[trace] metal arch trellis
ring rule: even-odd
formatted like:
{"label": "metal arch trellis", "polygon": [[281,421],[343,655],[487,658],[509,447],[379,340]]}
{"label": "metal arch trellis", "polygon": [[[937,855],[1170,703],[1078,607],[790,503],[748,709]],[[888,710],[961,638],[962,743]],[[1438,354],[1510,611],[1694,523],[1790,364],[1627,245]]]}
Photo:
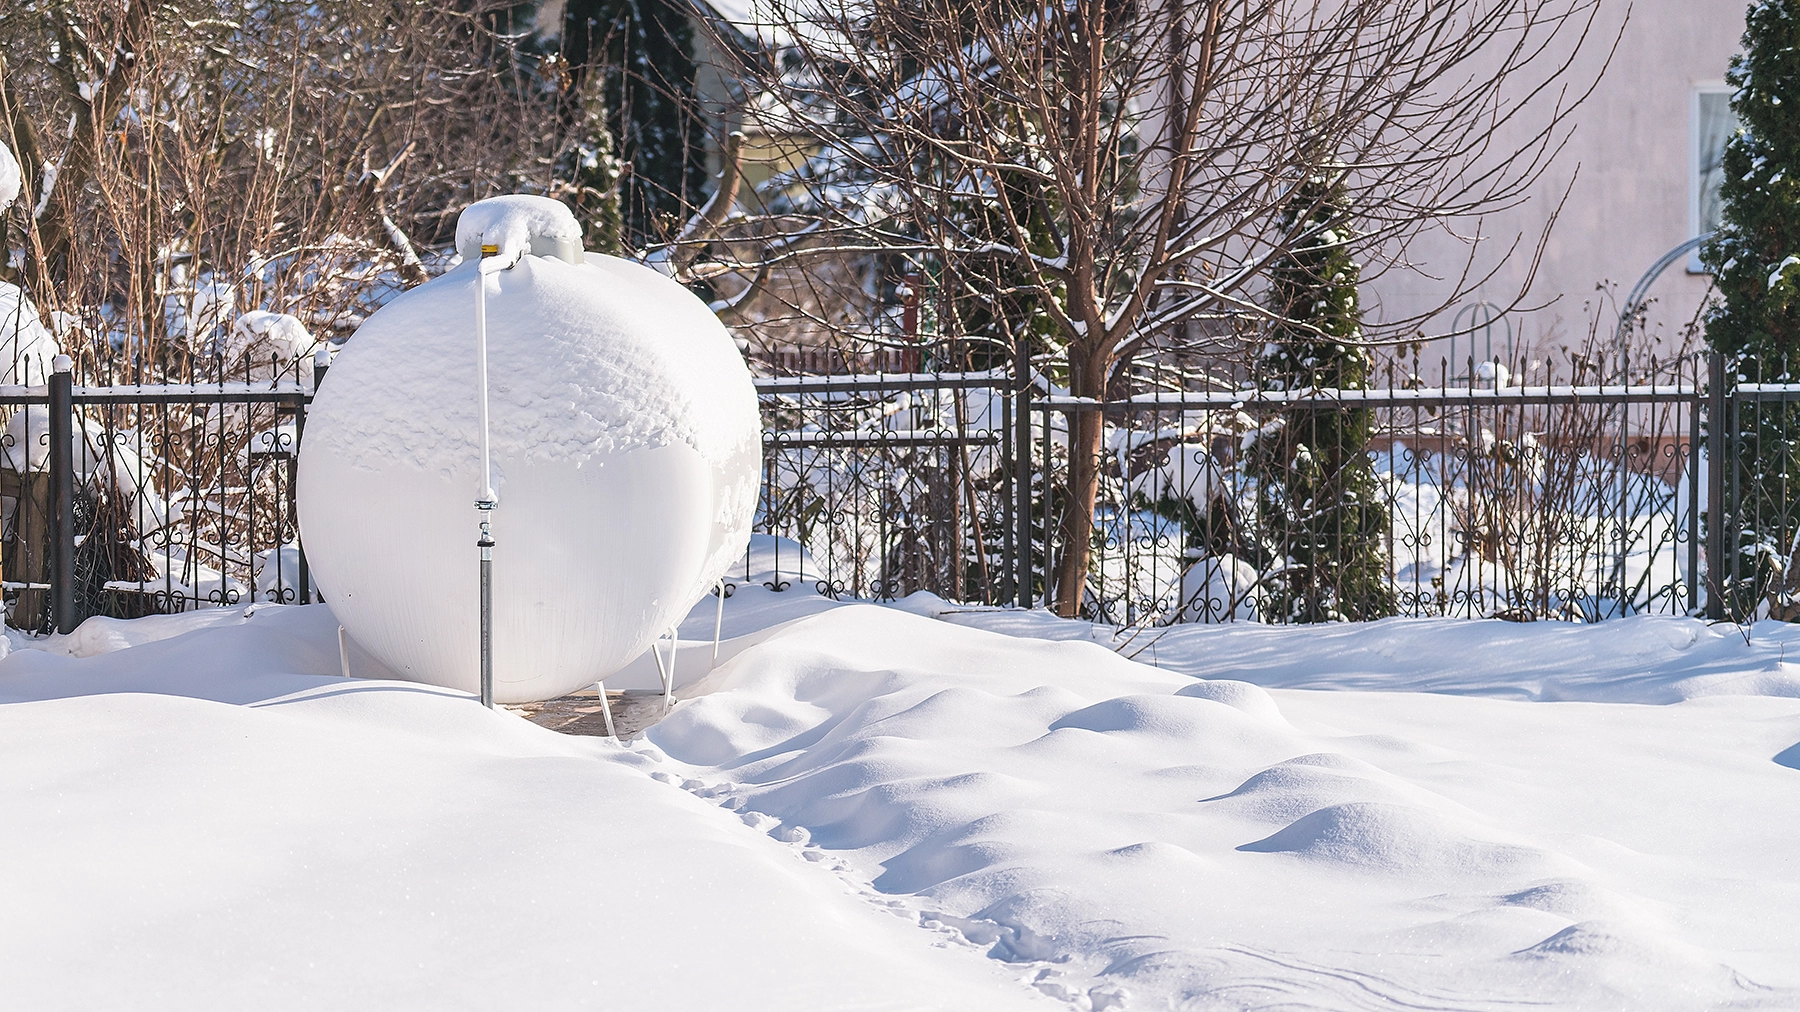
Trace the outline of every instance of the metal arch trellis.
{"label": "metal arch trellis", "polygon": [[[1455,312],[1450,332],[1448,362],[1458,366],[1466,360],[1472,363],[1493,363],[1512,368],[1515,338],[1511,319],[1502,307],[1484,300],[1462,306]],[[1466,355],[1457,355],[1457,339],[1456,335],[1466,335],[1469,347]],[[1497,324],[1501,329],[1502,338],[1501,353],[1496,355],[1494,349],[1495,328]],[[1480,356],[1474,353],[1476,333],[1482,334],[1483,348]],[[1472,372],[1465,380],[1474,380]]]}

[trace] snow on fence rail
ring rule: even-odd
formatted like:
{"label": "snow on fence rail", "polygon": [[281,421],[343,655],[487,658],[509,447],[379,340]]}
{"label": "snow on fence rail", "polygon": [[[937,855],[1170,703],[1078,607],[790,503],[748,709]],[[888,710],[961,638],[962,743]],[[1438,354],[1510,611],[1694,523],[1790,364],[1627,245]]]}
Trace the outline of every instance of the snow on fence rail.
{"label": "snow on fence rail", "polygon": [[[1490,404],[1597,404],[1691,402],[1700,396],[1703,388],[1692,384],[1549,385],[1490,388],[1416,388],[1252,390],[1154,392],[1109,401],[1056,395],[1037,400],[1041,408],[1058,411],[1125,410],[1162,407],[1205,408],[1342,404],[1370,407],[1435,407]],[[1766,384],[1756,388],[1783,389],[1782,385]]]}
{"label": "snow on fence rail", "polygon": [[[1102,402],[1069,396],[1037,376],[1023,386],[1007,370],[767,377],[756,380],[766,430],[757,545],[732,580],[860,598],[892,598],[924,589],[956,601],[1042,605],[1054,599],[1056,564],[1068,547],[1071,418],[1102,413],[1092,557],[1080,598],[1084,615],[1121,624],[1217,621],[1287,622],[1400,614],[1596,620],[1639,611],[1800,614],[1795,512],[1785,488],[1744,483],[1762,439],[1784,445],[1800,384],[1730,381],[1719,358],[1675,382],[1321,390],[1162,390]],[[44,385],[0,387],[8,427],[0,443],[0,494],[6,508],[2,568],[10,622],[28,629],[69,628],[88,613],[131,614],[246,602],[315,600],[293,516],[295,459],[312,393],[296,373],[264,382],[76,386],[65,372]],[[1369,423],[1357,454],[1359,515],[1331,503],[1285,503],[1257,447],[1290,426],[1349,412]]]}

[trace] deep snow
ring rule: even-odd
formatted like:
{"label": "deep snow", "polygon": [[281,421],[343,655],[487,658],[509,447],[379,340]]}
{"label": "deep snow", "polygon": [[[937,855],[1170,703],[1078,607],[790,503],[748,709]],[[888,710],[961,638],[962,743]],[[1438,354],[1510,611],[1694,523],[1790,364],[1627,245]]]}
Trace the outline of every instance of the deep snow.
{"label": "deep snow", "polygon": [[1034,613],[954,608],[921,595],[892,608],[844,604],[747,580],[727,602],[722,663],[709,673],[713,602],[702,602],[683,628],[683,703],[628,746],[560,737],[441,689],[336,677],[335,627],[322,605],[85,624],[75,635],[0,659],[0,894],[0,979],[21,982],[31,1007],[326,1007],[981,1008],[1697,1008],[1800,1007],[1800,666],[1800,627],[1763,623],[1752,630],[1647,616],[1590,627],[1415,619],[1330,628],[1188,627],[1131,637]]}
{"label": "deep snow", "polygon": [[1000,968],[960,952],[945,952],[882,903],[726,812],[668,784],[670,764],[593,739],[564,738],[440,688],[336,678],[335,624],[324,606],[261,608],[101,625],[71,647],[85,653],[169,633],[177,635],[80,659],[18,649],[0,663],[0,993],[0,1006],[25,1009],[723,1009],[1033,1008],[1041,1001]]}
{"label": "deep snow", "polygon": [[[1793,627],[1763,627],[1750,640],[1688,620],[1634,619],[1592,629],[1418,620],[1315,631],[1216,626],[1192,637],[1184,662],[1209,674],[1327,686],[1339,671],[1357,691],[1265,690],[1241,681],[1205,681],[1127,661],[1099,643],[1001,639],[872,608],[847,608],[800,622],[734,658],[648,736],[731,806],[757,812],[835,853],[884,891],[910,897],[925,924],[950,925],[1000,958],[1036,967],[1055,990],[1092,1001],[1125,990],[1139,1007],[1493,1008],[1520,1002],[1591,1008],[1793,1007],[1800,1003],[1799,772],[1778,760],[1800,737],[1800,683],[1780,658]],[[1675,699],[1699,684],[1708,697],[1664,705],[1529,702],[1411,691],[1430,669],[1467,694],[1492,672],[1507,696],[1521,683],[1609,686],[1622,697]],[[948,616],[956,621],[1080,630],[1041,616],[979,611]],[[1366,691],[1393,672],[1392,691]]]}

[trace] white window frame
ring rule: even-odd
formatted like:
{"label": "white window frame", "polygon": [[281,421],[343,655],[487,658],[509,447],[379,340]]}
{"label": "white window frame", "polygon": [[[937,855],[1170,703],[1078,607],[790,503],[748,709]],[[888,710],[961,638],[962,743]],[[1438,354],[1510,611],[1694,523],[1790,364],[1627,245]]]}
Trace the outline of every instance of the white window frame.
{"label": "white window frame", "polygon": [[[1700,170],[1701,112],[1701,96],[1712,94],[1731,94],[1736,90],[1721,79],[1696,81],[1690,89],[1689,142],[1689,156],[1687,162],[1688,186],[1688,237],[1699,236],[1702,227],[1699,204],[1703,183]],[[1701,261],[1698,249],[1689,254],[1686,270],[1690,274],[1705,274],[1709,273]]]}

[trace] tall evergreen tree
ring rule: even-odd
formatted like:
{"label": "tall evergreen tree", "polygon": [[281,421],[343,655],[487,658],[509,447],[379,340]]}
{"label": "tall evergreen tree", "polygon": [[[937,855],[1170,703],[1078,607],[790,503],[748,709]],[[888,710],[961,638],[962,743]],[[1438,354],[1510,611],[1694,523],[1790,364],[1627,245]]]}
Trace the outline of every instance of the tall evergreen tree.
{"label": "tall evergreen tree", "polygon": [[[1270,565],[1286,567],[1282,578],[1271,581],[1264,612],[1294,622],[1367,620],[1396,613],[1385,545],[1391,522],[1366,450],[1375,426],[1370,409],[1334,405],[1288,409],[1278,427],[1267,426],[1253,447],[1248,465],[1258,478],[1258,518]],[[1353,236],[1343,186],[1316,179],[1296,204],[1287,224],[1298,225],[1300,214],[1311,218],[1294,247],[1271,271],[1269,305],[1281,320],[1257,362],[1259,384],[1267,391],[1312,388],[1357,389],[1368,387],[1374,369],[1370,354],[1360,343],[1359,267],[1347,252]]]}
{"label": "tall evergreen tree", "polygon": [[[1800,253],[1800,0],[1758,0],[1748,10],[1742,54],[1733,58],[1726,80],[1737,89],[1731,104],[1743,128],[1728,141],[1723,160],[1721,227],[1702,247],[1702,260],[1714,276],[1721,299],[1708,311],[1706,335],[1712,349],[1737,357],[1736,373],[1747,381],[1791,381],[1800,365],[1800,298],[1789,259]],[[1735,536],[1737,557],[1719,583],[1736,614],[1755,609],[1779,561],[1789,555],[1800,498],[1800,408],[1772,402],[1743,407],[1729,436],[1737,476],[1722,510],[1709,511],[1708,523],[1723,522]]]}
{"label": "tall evergreen tree", "polygon": [[573,142],[562,152],[557,169],[559,179],[567,182],[575,214],[583,225],[588,248],[616,256],[626,252],[620,192],[622,165],[613,148],[612,125],[605,99],[605,83],[603,74],[572,75],[566,87],[571,91],[562,113],[568,117]]}
{"label": "tall evergreen tree", "polygon": [[563,55],[576,75],[602,75],[605,84],[601,95],[613,137],[613,150],[625,170],[620,182],[623,224],[627,244],[638,247],[665,237],[701,200],[706,184],[705,150],[700,120],[695,116],[694,89],[696,70],[691,6],[679,0],[567,0],[563,32]]}

